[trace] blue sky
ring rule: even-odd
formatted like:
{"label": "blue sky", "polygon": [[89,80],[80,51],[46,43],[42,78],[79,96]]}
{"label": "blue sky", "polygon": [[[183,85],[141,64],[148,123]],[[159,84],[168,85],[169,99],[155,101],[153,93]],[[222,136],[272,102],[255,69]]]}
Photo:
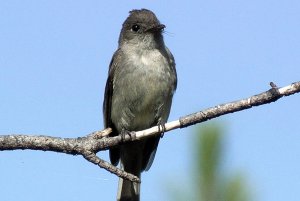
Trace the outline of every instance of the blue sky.
{"label": "blue sky", "polygon": [[[179,2],[163,1],[110,1],[105,3],[100,1],[49,1],[43,0],[29,1],[13,0],[0,2],[0,134],[33,134],[66,137],[78,137],[103,128],[102,119],[102,101],[108,66],[113,53],[116,49],[119,32],[122,24],[131,9],[138,8],[148,8],[155,12],[162,23],[166,25],[165,42],[175,56],[178,76],[178,86],[169,120],[174,120],[180,117],[214,105],[247,97],[269,89],[269,82],[272,81],[281,87],[300,80],[300,2],[295,0],[239,1],[235,0],[221,1],[185,1]],[[249,186],[256,200],[270,201],[281,200],[297,201],[299,197],[300,177],[300,139],[299,110],[300,94],[279,100],[275,103],[254,108],[219,118],[226,126],[226,141],[224,169],[229,172],[242,172],[246,175]],[[0,178],[1,200],[6,201],[24,200],[29,201],[67,200],[80,201],[103,200],[115,200],[118,179],[113,175],[87,162],[81,157],[48,152],[28,151],[0,151]],[[167,133],[160,143],[156,158],[150,171],[143,174],[142,200],[171,200],[168,195],[170,182],[180,186],[187,186],[186,181],[194,178],[188,178],[193,158],[192,149],[195,126]],[[107,159],[107,152],[102,152],[100,156]]]}

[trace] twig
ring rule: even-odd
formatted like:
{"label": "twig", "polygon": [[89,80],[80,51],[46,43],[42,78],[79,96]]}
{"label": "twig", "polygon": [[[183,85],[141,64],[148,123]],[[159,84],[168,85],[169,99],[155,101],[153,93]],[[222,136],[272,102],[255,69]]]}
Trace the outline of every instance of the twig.
{"label": "twig", "polygon": [[136,132],[132,132],[123,138],[119,136],[113,137],[107,137],[111,131],[110,127],[102,131],[96,131],[84,137],[74,138],[62,138],[38,135],[34,136],[26,135],[0,135],[0,151],[9,150],[26,149],[59,152],[74,155],[81,155],[90,162],[97,165],[122,178],[137,182],[140,182],[139,178],[116,167],[103,160],[96,156],[97,152],[108,149],[111,147],[116,146],[129,141],[139,140],[178,128],[182,128],[209,120],[226,114],[248,109],[254,106],[257,106],[274,102],[284,96],[288,96],[300,92],[300,82],[296,82],[290,85],[278,89],[275,84],[271,82],[270,84],[272,88],[267,91],[238,101],[222,104],[182,117],[178,120],[167,123],[162,127],[164,127],[163,131],[157,126],[141,131]]}
{"label": "twig", "polygon": [[[267,104],[274,102],[284,96],[288,96],[300,92],[300,82],[296,82],[289,85],[281,88],[277,88],[277,87],[272,81],[270,84],[272,88],[269,90],[259,94],[241,100],[223,104],[218,105],[180,118],[179,119],[165,124],[165,128],[164,132],[170,131],[178,128],[182,128],[199,123],[230,113],[232,113],[251,108],[251,107],[260,105]],[[137,139],[137,140],[155,135],[160,133],[159,125],[142,131],[135,132],[131,132],[130,135]],[[108,147],[117,145],[121,142],[117,140],[117,136],[116,139],[110,142],[106,143],[107,148]],[[130,136],[126,136],[125,141],[131,141]]]}

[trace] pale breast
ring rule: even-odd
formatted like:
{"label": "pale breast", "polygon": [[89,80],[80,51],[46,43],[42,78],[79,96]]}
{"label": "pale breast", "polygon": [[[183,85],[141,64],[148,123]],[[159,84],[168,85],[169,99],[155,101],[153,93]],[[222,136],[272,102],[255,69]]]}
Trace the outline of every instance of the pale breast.
{"label": "pale breast", "polygon": [[[154,123],[158,116],[163,115],[166,120],[169,112],[170,103],[169,103],[172,98],[173,90],[172,86],[171,71],[168,60],[170,58],[166,58],[156,49],[151,49],[153,50],[141,51],[144,53],[133,53],[127,55],[126,63],[115,78],[114,87],[114,93],[112,103],[112,119],[118,119],[121,117],[117,127],[130,130],[147,128]],[[163,106],[167,107],[165,112],[160,110]]]}

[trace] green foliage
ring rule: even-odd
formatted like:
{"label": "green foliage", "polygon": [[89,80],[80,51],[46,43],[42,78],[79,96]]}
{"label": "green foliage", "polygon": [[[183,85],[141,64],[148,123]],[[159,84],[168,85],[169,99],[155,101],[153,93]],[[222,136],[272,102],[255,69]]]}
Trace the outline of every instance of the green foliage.
{"label": "green foliage", "polygon": [[[197,129],[197,135],[195,135],[194,143],[194,151],[193,162],[191,165],[193,168],[191,172],[191,184],[185,184],[180,186],[177,186],[174,191],[172,184],[173,192],[172,200],[197,201],[247,201],[251,199],[249,197],[250,193],[246,186],[246,183],[242,174],[238,173],[228,176],[222,169],[222,161],[224,157],[224,129],[221,124],[215,124],[206,124],[199,129]],[[183,185],[186,188],[182,188]]]}
{"label": "green foliage", "polygon": [[200,200],[210,201],[221,200],[218,198],[220,193],[219,190],[220,181],[219,180],[219,174],[221,153],[222,147],[221,142],[222,138],[221,131],[220,127],[215,125],[213,126],[207,126],[200,130],[200,134],[196,136],[197,139],[195,140],[196,144],[195,149],[196,147],[196,154],[195,162],[197,163],[195,172],[198,177],[197,181],[198,187],[197,192],[200,192]]}
{"label": "green foliage", "polygon": [[224,186],[224,201],[246,201],[250,200],[249,197],[249,190],[246,189],[246,187],[243,175],[235,174],[237,175],[233,176],[227,180]]}

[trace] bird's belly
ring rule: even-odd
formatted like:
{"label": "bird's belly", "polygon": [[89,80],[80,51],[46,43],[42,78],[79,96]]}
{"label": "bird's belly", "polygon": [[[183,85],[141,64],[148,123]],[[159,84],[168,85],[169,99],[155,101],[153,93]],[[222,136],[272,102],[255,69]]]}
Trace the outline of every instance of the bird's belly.
{"label": "bird's belly", "polygon": [[125,102],[123,106],[124,108],[122,114],[122,119],[126,120],[128,123],[127,129],[132,130],[136,130],[145,129],[153,125],[156,119],[157,113],[158,108],[163,105],[166,98],[164,94],[165,92],[159,88],[159,89],[154,87],[149,84],[139,82],[139,84],[135,86],[136,85],[128,85],[128,87],[131,87],[132,92],[131,97],[127,97]]}
{"label": "bird's belly", "polygon": [[133,54],[127,55],[128,63],[124,64],[116,76],[113,84],[114,88],[112,99],[112,110],[111,115],[113,123],[114,123],[119,131],[123,129],[128,130],[142,130],[166,120],[169,114],[174,87],[174,76],[171,76],[172,74],[170,66],[167,59],[157,50],[143,52],[145,54]]}
{"label": "bird's belly", "polygon": [[[158,120],[166,121],[167,115],[163,114],[164,112],[160,109],[171,106],[168,103],[172,97],[171,92],[172,91],[171,86],[168,80],[165,76],[164,72],[160,72],[159,70],[151,68],[146,70],[136,69],[130,74],[124,74],[122,78],[121,77],[118,83],[121,85],[117,87],[121,90],[116,91],[113,97],[112,108],[112,120],[115,118],[119,122],[114,122],[117,127],[119,131],[123,129],[128,130],[140,130],[148,128],[153,125],[158,123]],[[169,111],[169,107],[164,110]]]}

